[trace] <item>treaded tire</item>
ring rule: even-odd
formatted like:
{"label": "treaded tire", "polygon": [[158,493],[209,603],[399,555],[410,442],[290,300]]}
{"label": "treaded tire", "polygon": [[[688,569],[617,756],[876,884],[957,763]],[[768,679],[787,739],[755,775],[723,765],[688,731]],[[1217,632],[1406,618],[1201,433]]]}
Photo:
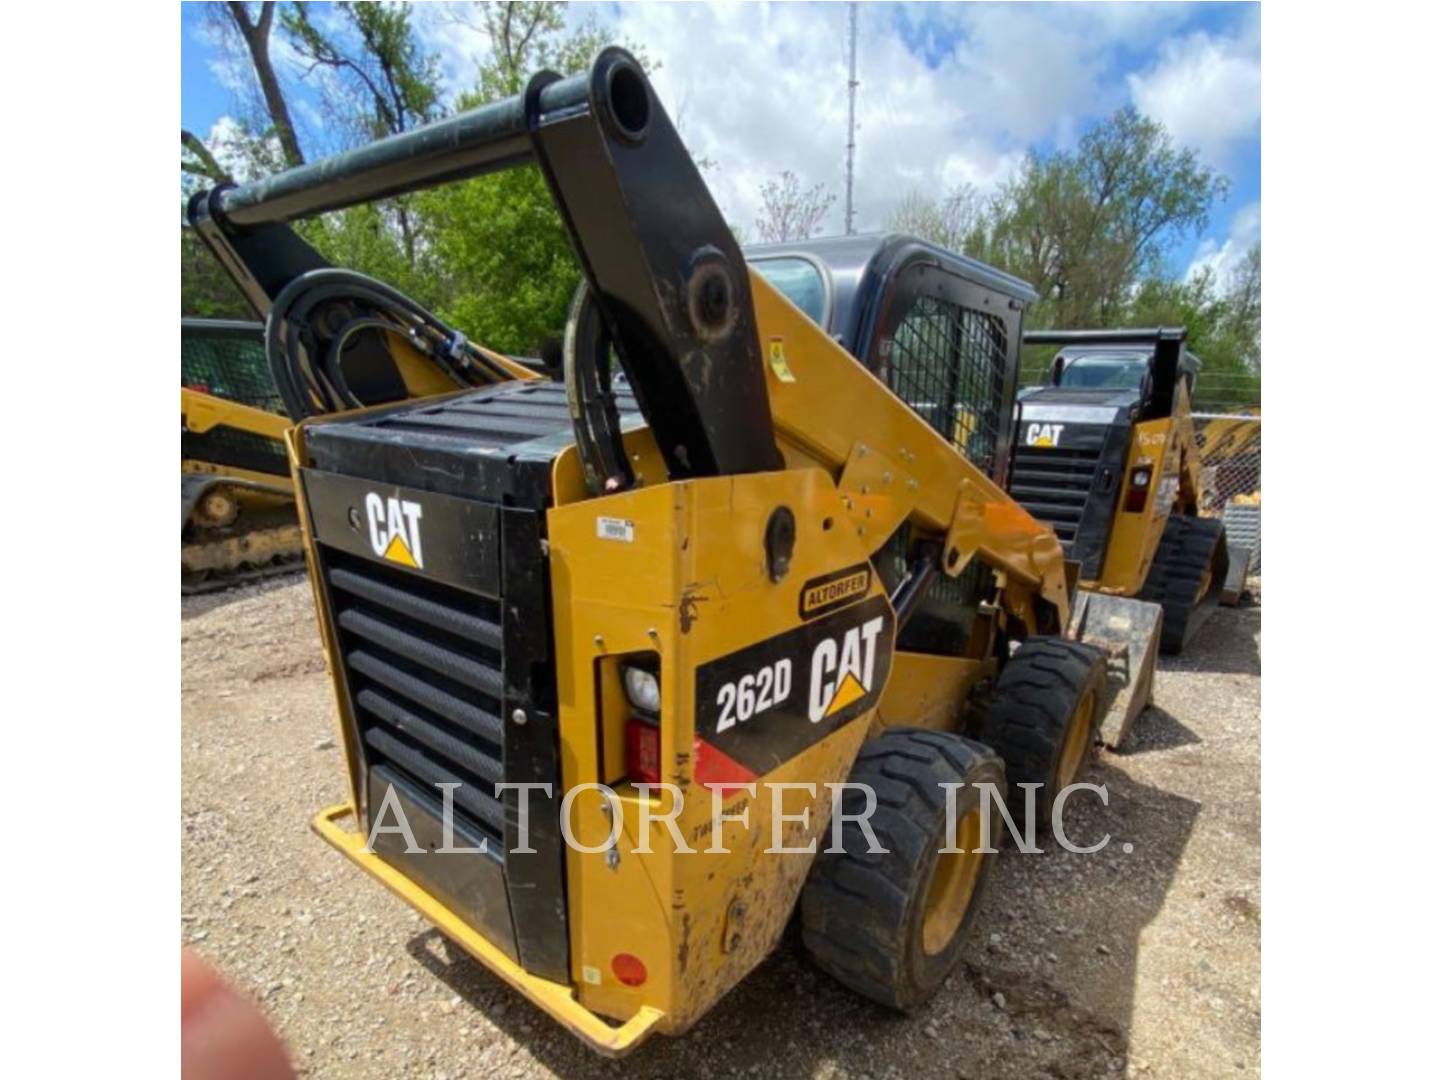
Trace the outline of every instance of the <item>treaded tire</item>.
{"label": "treaded tire", "polygon": [[1090,759],[1103,717],[1099,715],[1106,672],[1104,654],[1092,646],[1053,637],[1032,637],[1023,642],[1001,672],[983,726],[984,740],[1004,761],[1010,788],[1010,806],[1019,826],[1025,825],[1018,816],[1025,808],[1025,790],[1017,785],[1034,782],[1043,785],[1035,794],[1039,823],[1048,823],[1059,786],[1057,780],[1067,739],[1086,696],[1091,698],[1089,725],[1092,732],[1080,751],[1082,757],[1072,776],[1078,777]]}
{"label": "treaded tire", "polygon": [[[1228,570],[1228,553],[1223,520],[1172,514],[1165,527],[1150,571],[1139,595],[1140,599],[1161,604],[1164,613],[1160,645],[1161,651],[1169,655],[1179,654],[1218,604]],[[1207,569],[1211,575],[1209,586],[1201,596],[1201,589]]]}
{"label": "treaded tire", "polygon": [[[981,793],[972,785],[989,782],[1005,791],[1003,764],[988,748],[956,734],[909,728],[891,728],[863,746],[848,780],[869,784],[876,792],[877,806],[869,821],[886,854],[871,854],[864,832],[852,822],[844,822],[840,837],[844,852],[819,852],[801,897],[802,940],[817,966],[860,995],[900,1011],[909,1011],[929,1000],[955,966],[995,855],[982,855],[967,907],[947,944],[931,954],[924,947],[925,902],[946,840],[946,795],[942,783],[965,783],[956,796],[957,822],[981,804]],[[864,792],[847,788],[841,804],[847,813],[861,813],[865,806]]]}

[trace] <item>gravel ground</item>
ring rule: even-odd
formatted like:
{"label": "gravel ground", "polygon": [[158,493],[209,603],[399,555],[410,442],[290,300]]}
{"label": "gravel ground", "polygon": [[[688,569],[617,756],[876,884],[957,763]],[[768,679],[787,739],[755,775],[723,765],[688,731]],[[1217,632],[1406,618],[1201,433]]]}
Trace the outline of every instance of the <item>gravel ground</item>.
{"label": "gravel ground", "polygon": [[1100,855],[1003,853],[958,970],[929,1007],[911,1018],[895,1017],[853,996],[808,966],[800,948],[787,942],[683,1039],[654,1038],[623,1063],[604,1062],[485,971],[307,830],[313,812],[344,799],[341,759],[307,583],[290,579],[182,601],[182,938],[262,1003],[304,1075],[372,1077],[795,1075],[820,1077],[1001,1076],[1230,1076],[1258,1072],[1260,1025],[1260,609],[1221,609],[1178,662],[1162,660],[1154,708],[1137,723],[1129,753],[1103,756],[1089,778],[1109,786],[1109,808],[1080,796],[1073,831],[1084,842],[1108,832],[1115,838]]}

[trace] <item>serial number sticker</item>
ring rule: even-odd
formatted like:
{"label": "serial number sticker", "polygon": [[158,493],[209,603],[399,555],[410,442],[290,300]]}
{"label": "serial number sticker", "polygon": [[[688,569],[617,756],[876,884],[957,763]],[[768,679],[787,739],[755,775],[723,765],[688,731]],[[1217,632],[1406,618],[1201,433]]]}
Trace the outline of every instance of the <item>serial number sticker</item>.
{"label": "serial number sticker", "polygon": [[630,520],[602,516],[597,518],[597,537],[601,539],[625,542],[629,543],[634,542],[634,522]]}

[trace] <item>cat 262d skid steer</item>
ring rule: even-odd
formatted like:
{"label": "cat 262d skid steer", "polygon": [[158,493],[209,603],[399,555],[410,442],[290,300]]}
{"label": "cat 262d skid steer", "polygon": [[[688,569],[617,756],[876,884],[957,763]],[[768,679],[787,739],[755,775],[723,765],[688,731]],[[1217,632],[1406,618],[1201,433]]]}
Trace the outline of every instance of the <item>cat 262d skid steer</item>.
{"label": "cat 262d skid steer", "polygon": [[[519,991],[602,1053],[623,1054],[653,1032],[682,1033],[769,953],[794,914],[816,963],[862,995],[903,1010],[927,1000],[954,965],[993,855],[981,839],[988,783],[1016,798],[1031,784],[1042,819],[1091,753],[1103,670],[1097,651],[1063,638],[1071,600],[1059,541],[938,431],[747,264],[637,61],[612,47],[579,76],[536,75],[523,94],[260,182],[198,194],[189,217],[264,315],[278,384],[298,424],[288,437],[317,608],[339,708],[350,797],[315,819],[316,832]],[[324,263],[285,222],[530,162],[540,167],[584,271],[565,329],[563,386],[501,364],[392,289]],[[907,301],[960,309],[1012,387],[1028,287],[963,268],[933,277]],[[957,632],[930,650],[908,647],[907,623],[935,595],[942,595]],[[416,403],[413,370],[445,371],[452,391]],[[903,529],[905,573],[882,575],[875,559]]]}

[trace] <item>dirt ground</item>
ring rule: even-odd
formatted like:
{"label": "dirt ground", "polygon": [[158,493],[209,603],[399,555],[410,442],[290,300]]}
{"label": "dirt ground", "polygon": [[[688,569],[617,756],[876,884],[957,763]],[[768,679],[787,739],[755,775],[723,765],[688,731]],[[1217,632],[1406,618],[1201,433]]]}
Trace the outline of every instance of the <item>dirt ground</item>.
{"label": "dirt ground", "polygon": [[1258,1072],[1260,1024],[1260,608],[1222,610],[1206,625],[1183,660],[1162,660],[1153,709],[1138,722],[1129,753],[1101,757],[1089,778],[1109,787],[1109,806],[1078,796],[1073,833],[1087,843],[1109,831],[1114,838],[1100,855],[1002,853],[958,970],[931,1004],[912,1018],[895,1017],[849,993],[809,966],[799,945],[785,944],[684,1039],[655,1038],[622,1063],[604,1062],[457,949],[453,953],[421,919],[308,831],[311,814],[344,798],[342,767],[308,585],[295,578],[182,602],[182,938],[258,999],[289,1046],[300,1073],[323,1077],[658,1076],[964,1077],[1229,1076]]}

